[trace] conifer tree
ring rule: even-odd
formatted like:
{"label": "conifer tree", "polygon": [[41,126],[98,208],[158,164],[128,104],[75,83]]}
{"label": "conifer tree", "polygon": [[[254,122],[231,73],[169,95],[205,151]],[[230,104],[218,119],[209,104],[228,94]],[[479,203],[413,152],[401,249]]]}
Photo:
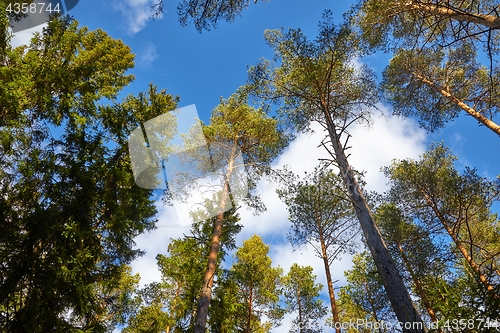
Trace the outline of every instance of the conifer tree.
{"label": "conifer tree", "polygon": [[[330,302],[333,323],[340,323],[330,266],[344,253],[352,251],[353,243],[359,229],[355,228],[356,218],[351,202],[342,190],[342,179],[331,170],[325,169],[324,165],[316,168],[312,174],[306,174],[305,179],[293,184],[287,183],[278,193],[288,206],[289,218],[292,224],[292,231],[288,238],[294,247],[299,247],[305,244],[312,246],[318,257],[322,259],[324,266]],[[337,324],[336,332],[340,333],[340,328]]]}
{"label": "conifer tree", "polygon": [[320,326],[320,322],[327,312],[326,308],[323,304],[323,302],[319,297],[320,292],[324,287],[320,284],[316,283],[316,276],[312,273],[313,269],[309,266],[302,267],[294,263],[290,269],[288,274],[283,278],[283,292],[287,306],[287,310],[297,313],[296,317],[292,322],[293,328],[289,332],[296,333],[311,333],[322,332],[323,330]]}
{"label": "conifer tree", "polygon": [[274,61],[264,60],[249,69],[249,81],[256,95],[266,100],[280,103],[279,114],[299,131],[307,131],[311,122],[317,122],[325,129],[326,137],[322,144],[331,155],[333,163],[339,168],[346,192],[353,205],[355,212],[392,306],[399,320],[404,323],[409,323],[405,332],[425,332],[420,316],[413,303],[395,264],[382,238],[352,167],[348,162],[347,145],[350,125],[368,122],[374,104],[378,101],[373,73],[364,66],[356,67],[352,63],[359,49],[356,39],[347,26],[337,26],[332,23],[331,13],[327,11],[320,25],[319,35],[315,41],[308,40],[300,30],[274,30],[265,32],[266,41],[275,51]]}

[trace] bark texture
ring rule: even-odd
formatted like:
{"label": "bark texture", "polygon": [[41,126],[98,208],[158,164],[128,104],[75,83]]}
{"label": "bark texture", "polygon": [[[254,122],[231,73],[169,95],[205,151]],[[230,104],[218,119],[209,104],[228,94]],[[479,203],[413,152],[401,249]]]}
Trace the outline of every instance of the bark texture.
{"label": "bark texture", "polygon": [[392,307],[398,319],[403,325],[403,332],[408,333],[417,333],[428,332],[408,293],[407,289],[376,224],[366,201],[361,191],[358,183],[349,164],[334,123],[326,106],[323,111],[330,139],[332,144],[339,169],[348,194],[352,202],[367,244],[372,255],[379,274]]}

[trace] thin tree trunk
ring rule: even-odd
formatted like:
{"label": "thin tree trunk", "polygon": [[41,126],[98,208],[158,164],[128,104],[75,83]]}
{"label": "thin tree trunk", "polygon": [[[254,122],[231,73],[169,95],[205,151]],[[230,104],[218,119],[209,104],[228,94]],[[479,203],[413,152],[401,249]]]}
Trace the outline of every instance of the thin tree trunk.
{"label": "thin tree trunk", "polygon": [[[368,282],[365,278],[364,282],[365,290],[367,294],[371,310],[373,315],[373,320],[374,318],[375,322],[380,323],[380,321],[377,314],[374,302],[371,291],[368,284]],[[380,325],[379,328],[379,332],[382,333],[383,333],[382,329],[383,325]]]}
{"label": "thin tree trunk", "polygon": [[447,7],[433,3],[423,3],[420,1],[411,1],[404,4],[413,10],[422,10],[428,13],[439,16],[452,19],[463,22],[468,22],[477,24],[488,28],[495,29],[500,29],[500,18],[496,16],[492,15],[477,13],[469,13],[456,8]]}
{"label": "thin tree trunk", "polygon": [[302,333],[303,329],[302,320],[302,309],[301,298],[300,289],[297,285],[297,300],[299,316],[299,333]]}
{"label": "thin tree trunk", "polygon": [[357,216],[368,246],[371,252],[379,274],[392,307],[398,319],[403,325],[403,332],[408,333],[415,333],[428,332],[418,312],[413,303],[396,266],[384,242],[366,201],[355,178],[342,145],[328,109],[323,105],[323,111],[328,131],[334,151],[336,160],[349,196],[352,201]]}
{"label": "thin tree trunk", "polygon": [[[173,313],[179,296],[180,295],[181,285],[178,281],[175,295],[170,308],[170,315],[171,319],[175,318],[175,314]],[[165,333],[170,333],[171,327],[169,323],[165,329]]]}
{"label": "thin tree trunk", "polygon": [[471,116],[498,135],[500,135],[500,125],[497,124],[459,99],[454,96],[448,91],[442,88],[435,83],[421,75],[415,72],[410,71],[411,74],[424,83],[443,96],[447,98]]}
{"label": "thin tree trunk", "polygon": [[253,286],[251,282],[250,287],[250,291],[249,298],[247,302],[247,319],[246,324],[245,333],[251,333],[251,320],[253,301]]}
{"label": "thin tree trunk", "polygon": [[209,306],[211,300],[214,275],[217,267],[217,259],[220,248],[220,238],[222,231],[222,227],[224,220],[224,211],[227,201],[229,198],[229,185],[234,165],[235,154],[237,149],[237,143],[234,142],[229,160],[224,182],[223,192],[218,207],[218,214],[215,220],[213,232],[206,271],[204,277],[201,295],[198,303],[195,320],[194,329],[194,333],[205,333]]}
{"label": "thin tree trunk", "polygon": [[430,206],[453,241],[474,272],[476,273],[479,279],[483,284],[487,290],[489,292],[496,298],[500,298],[500,295],[495,293],[495,288],[491,285],[486,277],[482,273],[478,265],[469,254],[466,248],[465,248],[460,240],[436,206],[430,197],[423,191],[421,191],[425,198],[427,202]]}
{"label": "thin tree trunk", "polygon": [[[408,258],[405,253],[400,243],[397,242],[398,249],[401,255],[406,267],[408,270],[415,284],[415,286],[420,297],[430,317],[433,322],[438,322],[436,315],[427,297],[425,292],[410,263]],[[439,328],[436,332],[442,332]]]}
{"label": "thin tree trunk", "polygon": [[328,289],[331,307],[331,310],[335,326],[334,324],[336,333],[340,333],[340,329],[339,320],[338,311],[336,307],[336,303],[334,290],[331,275],[328,258],[327,252],[324,239],[323,232],[321,228],[319,228],[319,236],[321,245],[322,257],[324,263]]}

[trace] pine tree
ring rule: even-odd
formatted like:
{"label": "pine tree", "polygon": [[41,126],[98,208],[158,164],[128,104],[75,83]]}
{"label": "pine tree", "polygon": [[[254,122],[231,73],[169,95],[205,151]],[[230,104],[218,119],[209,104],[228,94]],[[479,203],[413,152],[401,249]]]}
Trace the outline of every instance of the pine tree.
{"label": "pine tree", "polygon": [[294,263],[290,269],[288,274],[283,278],[283,292],[288,311],[297,313],[296,318],[292,322],[292,333],[314,333],[323,331],[319,324],[320,320],[326,315],[327,311],[321,299],[319,299],[319,294],[323,287],[322,285],[315,282],[316,276],[312,273],[313,269],[309,266],[302,267]]}
{"label": "pine tree", "polygon": [[[279,196],[288,205],[289,219],[292,224],[292,232],[288,237],[294,247],[299,247],[305,244],[312,246],[316,253],[322,260],[324,265],[330,302],[332,318],[334,323],[340,323],[335,297],[330,267],[334,261],[338,259],[341,254],[352,251],[353,240],[357,234],[355,215],[351,202],[342,190],[342,181],[340,177],[323,165],[315,168],[313,174],[306,174],[305,179],[295,184],[287,183],[285,187],[278,191]],[[340,332],[338,325],[336,331]]]}
{"label": "pine tree", "polygon": [[249,81],[256,95],[266,100],[282,103],[278,113],[299,131],[307,131],[311,122],[318,122],[325,129],[326,137],[322,144],[329,152],[335,165],[339,168],[345,189],[353,205],[366,241],[386,290],[388,297],[399,320],[404,323],[416,323],[409,326],[418,328],[406,330],[408,332],[421,332],[421,318],[412,301],[404,283],[375,223],[366,199],[361,189],[352,167],[348,162],[347,145],[349,126],[369,121],[372,108],[377,101],[377,95],[373,73],[364,66],[357,68],[352,64],[359,48],[356,39],[347,26],[335,26],[332,22],[331,13],[327,12],[321,25],[319,35],[315,41],[309,41],[300,30],[289,29],[288,32],[275,30],[265,32],[266,42],[275,49],[274,61],[264,60],[249,69]]}

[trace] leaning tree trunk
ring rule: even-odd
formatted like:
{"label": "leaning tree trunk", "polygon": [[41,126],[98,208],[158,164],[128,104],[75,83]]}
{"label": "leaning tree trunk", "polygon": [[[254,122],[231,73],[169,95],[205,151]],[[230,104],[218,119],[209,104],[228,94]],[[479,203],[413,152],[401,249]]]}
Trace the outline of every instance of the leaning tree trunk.
{"label": "leaning tree trunk", "polygon": [[[437,323],[438,319],[434,310],[431,305],[426,293],[425,293],[424,289],[407,256],[404,251],[402,245],[398,242],[396,242],[397,247],[399,252],[408,271],[414,283],[421,300],[429,315],[433,323]],[[436,332],[443,333],[439,328]]]}
{"label": "leaning tree trunk", "polygon": [[321,254],[324,264],[328,290],[329,294],[331,309],[335,329],[336,333],[340,333],[340,322],[339,318],[338,311],[336,304],[335,296],[331,274],[329,261],[323,233],[323,231],[320,227],[319,234],[321,246]]}
{"label": "leaning tree trunk", "polygon": [[461,22],[465,25],[472,23],[492,29],[500,29],[500,18],[495,15],[480,13],[470,13],[450,5],[447,2],[439,4],[438,2],[434,3],[418,1],[409,1],[405,3],[409,11],[416,10],[422,11],[434,15],[455,20]]}
{"label": "leaning tree trunk", "polygon": [[449,235],[451,237],[457,248],[460,251],[464,258],[475,273],[486,289],[495,299],[500,299],[500,295],[495,292],[495,287],[489,282],[487,277],[482,273],[479,266],[469,253],[469,252],[464,246],[459,237],[448,223],[445,217],[441,213],[438,208],[433,201],[424,191],[420,190],[426,201],[431,208],[434,212]]}
{"label": "leaning tree trunk", "polygon": [[323,111],[325,118],[328,132],[334,151],[335,158],[348,194],[354,206],[354,208],[369,249],[372,254],[379,275],[383,283],[387,295],[390,301],[392,307],[398,319],[402,323],[403,332],[408,333],[417,333],[428,332],[419,314],[412,301],[404,283],[375,222],[367,203],[355,178],[352,170],[348,163],[347,157],[332,119],[328,110],[325,107]]}
{"label": "leaning tree trunk", "polygon": [[448,99],[463,110],[469,115],[476,119],[479,122],[495,133],[500,136],[500,125],[497,124],[492,120],[486,117],[475,109],[456,97],[451,93],[447,90],[442,88],[434,82],[419,74],[413,71],[408,72],[414,76],[421,81],[440,94]]}
{"label": "leaning tree trunk", "polygon": [[223,190],[218,207],[217,215],[215,220],[211,244],[208,256],[208,261],[206,269],[200,298],[198,302],[194,326],[194,333],[205,333],[209,307],[212,295],[212,290],[215,272],[217,267],[217,259],[220,248],[220,239],[222,231],[222,227],[224,220],[224,215],[226,204],[229,199],[229,185],[234,166],[235,155],[237,148],[237,143],[235,142],[232,149],[228,164],[227,170],[225,176]]}

